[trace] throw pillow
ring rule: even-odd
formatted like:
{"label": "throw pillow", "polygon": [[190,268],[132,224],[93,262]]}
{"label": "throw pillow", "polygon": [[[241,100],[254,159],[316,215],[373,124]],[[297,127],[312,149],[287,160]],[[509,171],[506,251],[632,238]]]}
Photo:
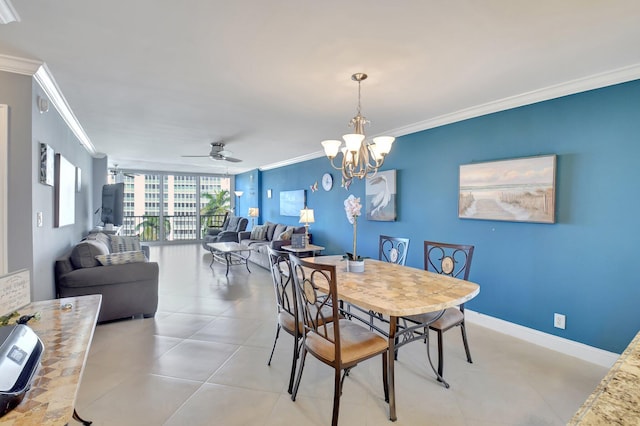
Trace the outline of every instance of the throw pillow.
{"label": "throw pillow", "polygon": [[261,241],[266,240],[267,225],[258,225],[253,228],[251,232],[250,239],[253,240]]}
{"label": "throw pillow", "polygon": [[276,240],[280,241],[287,240],[291,240],[291,239],[294,229],[293,227],[289,227],[277,237]]}
{"label": "throw pillow", "polygon": [[127,251],[114,253],[109,254],[99,255],[95,257],[98,262],[103,266],[123,264],[132,263],[139,263],[146,262],[146,257],[142,251]]}
{"label": "throw pillow", "polygon": [[268,221],[264,224],[267,228],[266,238],[268,241],[272,241],[274,239],[274,235],[275,229],[277,224]]}
{"label": "throw pillow", "polygon": [[109,249],[103,242],[96,240],[86,240],[79,243],[72,249],[70,261],[76,269],[83,268],[94,267],[99,266],[99,262],[96,260],[96,256],[109,254]]}
{"label": "throw pillow", "polygon": [[111,238],[111,252],[114,253],[124,252],[131,251],[137,251],[141,250],[140,242],[139,237],[135,236],[122,236],[112,235]]}
{"label": "throw pillow", "polygon": [[111,248],[111,239],[109,235],[101,232],[97,232],[95,233],[91,233],[84,238],[84,240],[95,240],[99,241],[103,243],[109,248]]}
{"label": "throw pillow", "polygon": [[277,239],[282,233],[286,231],[287,227],[286,225],[282,224],[277,224],[274,231],[273,238],[273,239]]}

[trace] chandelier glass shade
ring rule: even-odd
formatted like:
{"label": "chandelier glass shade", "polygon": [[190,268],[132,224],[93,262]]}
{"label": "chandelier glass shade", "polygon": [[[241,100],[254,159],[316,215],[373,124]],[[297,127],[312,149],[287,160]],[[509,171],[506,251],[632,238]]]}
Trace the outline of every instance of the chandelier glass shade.
{"label": "chandelier glass shade", "polygon": [[[383,164],[386,156],[390,151],[395,138],[390,136],[382,136],[373,138],[372,142],[365,140],[364,127],[368,122],[361,114],[361,82],[368,77],[363,72],[352,75],[351,79],[358,83],[358,102],[357,115],[351,119],[349,125],[354,128],[354,133],[343,135],[344,144],[339,140],[326,140],[321,142],[326,155],[334,168],[342,172],[343,181],[349,181],[355,178],[363,179],[374,176],[378,170]],[[336,165],[334,160],[342,153],[342,164]]]}

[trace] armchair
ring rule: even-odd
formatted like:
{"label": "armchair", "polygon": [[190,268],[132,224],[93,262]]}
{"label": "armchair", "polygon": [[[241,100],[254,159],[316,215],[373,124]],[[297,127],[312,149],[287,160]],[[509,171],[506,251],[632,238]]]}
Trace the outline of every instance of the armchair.
{"label": "armchair", "polygon": [[227,218],[223,224],[222,228],[210,228],[204,238],[203,247],[208,250],[207,243],[223,242],[239,242],[238,237],[239,233],[245,230],[248,224],[248,219],[240,216],[232,216]]}

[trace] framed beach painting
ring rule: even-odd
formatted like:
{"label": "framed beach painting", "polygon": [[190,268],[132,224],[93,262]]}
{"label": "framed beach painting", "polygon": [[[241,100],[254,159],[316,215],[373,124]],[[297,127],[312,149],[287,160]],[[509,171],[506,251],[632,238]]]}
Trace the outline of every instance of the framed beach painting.
{"label": "framed beach painting", "polygon": [[397,217],[396,212],[396,170],[390,170],[388,171],[379,172],[374,176],[366,180],[365,190],[366,206],[366,216],[368,220],[381,221],[395,221]]}
{"label": "framed beach painting", "polygon": [[306,195],[305,190],[295,190],[291,191],[280,191],[280,215],[285,216],[300,216],[300,211],[305,207],[306,203]]}
{"label": "framed beach painting", "polygon": [[556,155],[539,156],[469,164],[461,165],[459,175],[459,195],[458,214],[459,218],[524,222],[555,223],[555,193]]}

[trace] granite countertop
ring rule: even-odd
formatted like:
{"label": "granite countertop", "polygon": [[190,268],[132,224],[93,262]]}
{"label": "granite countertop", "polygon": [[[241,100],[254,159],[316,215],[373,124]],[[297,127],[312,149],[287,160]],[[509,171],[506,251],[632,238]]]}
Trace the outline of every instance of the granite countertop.
{"label": "granite countertop", "polygon": [[585,426],[590,425],[640,425],[640,331],[632,341],[594,391],[572,418],[568,424]]}

